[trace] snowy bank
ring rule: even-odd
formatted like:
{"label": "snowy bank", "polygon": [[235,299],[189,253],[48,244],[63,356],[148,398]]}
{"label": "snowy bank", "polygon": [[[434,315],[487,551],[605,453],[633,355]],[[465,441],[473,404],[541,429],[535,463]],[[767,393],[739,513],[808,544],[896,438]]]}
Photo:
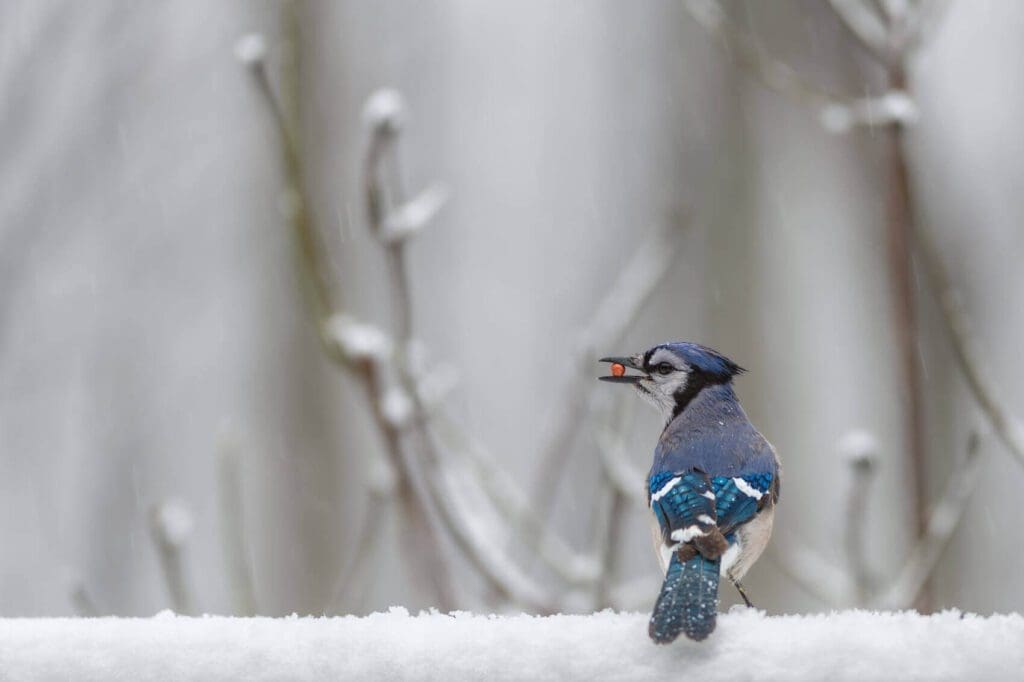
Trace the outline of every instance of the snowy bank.
{"label": "snowy bank", "polygon": [[925,617],[912,613],[882,614],[845,612],[828,615],[767,617],[760,611],[737,609],[720,617],[718,629],[704,644],[682,641],[660,648],[647,640],[645,615],[604,612],[590,616],[490,617],[467,614],[410,616],[403,608],[364,617],[308,618],[188,618],[162,614],[150,619],[0,619],[0,678],[6,682],[29,680],[269,680],[628,679],[659,679],[660,674],[696,680],[932,680],[1024,680],[1024,619],[1018,614],[985,618],[951,612]]}

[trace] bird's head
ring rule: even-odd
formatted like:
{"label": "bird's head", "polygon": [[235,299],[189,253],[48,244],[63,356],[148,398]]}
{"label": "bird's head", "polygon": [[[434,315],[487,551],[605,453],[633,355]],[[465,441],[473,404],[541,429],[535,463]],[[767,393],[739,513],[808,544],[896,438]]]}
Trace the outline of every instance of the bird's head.
{"label": "bird's head", "polygon": [[[715,350],[694,343],[684,342],[674,342],[657,345],[646,351],[627,357],[602,357],[601,362],[613,363],[612,375],[599,377],[604,381],[631,385],[669,421],[683,409],[703,387],[710,385],[729,383],[735,375],[745,370]],[[638,374],[625,372],[624,368],[639,370]],[[617,369],[614,365],[621,365],[623,369]]]}

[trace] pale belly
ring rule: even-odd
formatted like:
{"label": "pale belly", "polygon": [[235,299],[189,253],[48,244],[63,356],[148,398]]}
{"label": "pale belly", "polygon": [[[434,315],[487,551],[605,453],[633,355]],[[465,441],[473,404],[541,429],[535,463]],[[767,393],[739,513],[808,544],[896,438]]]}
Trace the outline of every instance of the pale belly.
{"label": "pale belly", "polygon": [[[764,551],[771,534],[774,511],[773,505],[765,508],[752,520],[737,530],[735,534],[735,540],[723,555],[720,570],[721,574],[735,581],[739,581],[743,577]],[[666,573],[671,557],[672,547],[664,544],[657,520],[652,516],[651,530],[655,548],[662,571]]]}

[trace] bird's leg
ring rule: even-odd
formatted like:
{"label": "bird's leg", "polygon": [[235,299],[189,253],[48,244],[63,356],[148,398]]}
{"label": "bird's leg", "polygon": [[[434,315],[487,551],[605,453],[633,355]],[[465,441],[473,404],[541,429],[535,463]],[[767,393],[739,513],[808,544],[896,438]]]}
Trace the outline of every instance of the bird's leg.
{"label": "bird's leg", "polygon": [[748,597],[743,586],[740,581],[729,578],[738,591],[745,603],[748,608],[755,608],[754,606]]}

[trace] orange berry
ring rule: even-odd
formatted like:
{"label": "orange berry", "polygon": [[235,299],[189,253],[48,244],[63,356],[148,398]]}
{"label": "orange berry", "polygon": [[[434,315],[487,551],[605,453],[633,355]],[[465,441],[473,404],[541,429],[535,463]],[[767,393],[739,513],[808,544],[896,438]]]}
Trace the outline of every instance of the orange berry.
{"label": "orange berry", "polygon": [[620,377],[624,375],[626,370],[624,365],[617,363],[612,363],[610,369],[612,375],[616,377]]}

